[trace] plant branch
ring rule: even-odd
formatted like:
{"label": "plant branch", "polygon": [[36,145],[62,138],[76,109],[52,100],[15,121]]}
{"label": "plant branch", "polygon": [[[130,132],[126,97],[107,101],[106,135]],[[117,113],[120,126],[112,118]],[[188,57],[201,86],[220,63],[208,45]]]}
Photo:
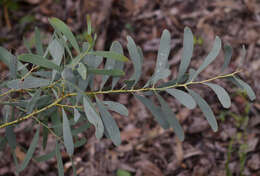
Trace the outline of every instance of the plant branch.
{"label": "plant branch", "polygon": [[79,106],[75,105],[76,106],[68,105],[60,104],[56,104],[56,106],[64,107],[71,108],[83,108],[83,106]]}
{"label": "plant branch", "polygon": [[65,95],[56,100],[52,103],[50,105],[46,106],[43,108],[39,110],[33,111],[32,113],[20,118],[10,122],[5,123],[1,125],[0,124],[0,129],[2,128],[16,124],[28,119],[37,114],[39,114],[39,113],[44,111],[54,106],[64,99],[65,98],[72,95],[68,94],[66,95]]}
{"label": "plant branch", "polygon": [[28,71],[21,79],[22,82],[26,77],[27,77],[35,70],[39,68],[39,66],[34,66],[36,67],[32,67],[30,71],[29,69],[29,73]]}
{"label": "plant branch", "polygon": [[[1,94],[0,93],[0,97],[2,97],[14,92],[23,92],[34,90],[32,89],[11,89],[7,91]],[[47,86],[42,88],[43,89],[53,88],[57,83],[61,81],[61,79],[58,80]],[[21,78],[21,80],[23,79],[25,78]]]}
{"label": "plant branch", "polygon": [[[159,88],[153,87],[149,88],[131,89],[120,89],[116,90],[98,91],[86,92],[86,95],[94,95],[103,94],[122,93],[134,93],[138,92],[155,91],[163,91],[167,89],[182,87],[186,87],[185,88],[190,85],[201,84],[208,82],[214,81],[215,80],[224,78],[231,77],[241,72],[242,72],[242,70],[238,70],[234,72],[229,74],[221,75],[208,79],[202,81],[198,81],[194,82],[193,81],[181,84],[177,84],[179,83],[170,86]],[[5,123],[1,125],[0,124],[0,129],[2,128],[16,124],[28,119],[35,115],[48,109],[54,106],[74,107],[76,107],[77,106],[63,105],[59,104],[62,100],[68,97],[75,96],[77,96],[77,93],[69,93],[59,98],[52,103],[45,107],[39,110],[37,110],[25,116],[13,121]]]}
{"label": "plant branch", "polygon": [[38,123],[44,127],[48,129],[49,132],[54,136],[63,144],[64,144],[64,143],[61,137],[57,135],[54,131],[49,128],[48,125],[47,125],[42,122],[36,117],[32,116],[33,119]]}

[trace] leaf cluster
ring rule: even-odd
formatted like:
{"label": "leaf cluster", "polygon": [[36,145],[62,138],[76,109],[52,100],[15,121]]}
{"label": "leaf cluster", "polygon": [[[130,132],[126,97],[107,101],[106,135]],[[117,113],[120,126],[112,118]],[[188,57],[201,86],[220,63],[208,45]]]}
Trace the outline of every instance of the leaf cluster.
{"label": "leaf cluster", "polygon": [[[177,78],[167,82],[163,82],[171,73],[168,62],[170,51],[171,35],[168,30],[164,30],[161,37],[157,58],[156,66],[153,74],[143,87],[138,84],[141,77],[144,58],[141,48],[135,44],[134,40],[128,35],[127,40],[127,49],[130,57],[128,58],[124,55],[123,48],[117,40],[112,43],[109,51],[96,51],[94,47],[97,36],[92,29],[89,17],[88,22],[87,42],[79,44],[74,35],[66,24],[57,18],[50,18],[49,21],[54,30],[53,34],[47,46],[43,45],[40,31],[35,28],[35,50],[28,48],[28,53],[16,56],[0,46],[0,60],[8,66],[10,71],[7,79],[0,83],[1,91],[0,95],[4,118],[0,125],[0,128],[5,128],[5,135],[0,137],[0,148],[3,149],[8,144],[12,150],[17,168],[17,172],[23,171],[31,159],[41,162],[49,160],[53,157],[57,157],[57,164],[59,175],[64,175],[63,164],[60,151],[65,148],[73,163],[73,155],[75,149],[85,144],[87,140],[85,137],[80,138],[78,134],[84,132],[94,125],[95,135],[99,140],[104,136],[112,140],[113,144],[117,146],[121,144],[120,130],[110,111],[118,113],[124,116],[128,116],[128,109],[119,102],[102,100],[98,95],[103,94],[130,93],[148,109],[162,128],[167,129],[172,128],[179,139],[184,140],[184,132],[174,112],[162,96],[164,92],[174,98],[187,108],[192,109],[199,107],[214,131],[218,131],[218,125],[214,114],[207,102],[196,92],[191,87],[195,84],[200,84],[210,88],[217,96],[223,108],[228,108],[232,105],[229,95],[223,87],[211,82],[217,79],[224,78],[246,91],[251,101],[255,99],[255,94],[249,85],[237,76],[240,70],[227,74],[219,75],[206,80],[198,81],[197,76],[215,60],[222,48],[220,38],[216,36],[212,49],[197,70],[189,69],[194,47],[194,38],[191,30],[187,26],[184,30],[183,50]],[[32,131],[36,130],[24,160],[20,165],[16,159],[15,148],[20,146],[16,143],[16,135],[13,129],[21,124],[19,123],[32,118],[34,122],[29,129]],[[51,152],[40,156],[36,154],[37,146],[40,142],[44,150],[48,142],[48,138],[52,135],[56,140],[56,145]],[[124,85],[120,88],[119,80],[125,75],[124,68],[125,63],[131,61],[133,64],[134,70],[130,78],[123,81]],[[225,61],[222,68],[223,73],[228,66],[232,55],[232,47],[224,45]],[[96,75],[102,75],[101,85],[95,85],[95,79]],[[158,103],[153,102],[154,96]],[[73,173],[76,170],[73,164]],[[40,135],[43,140],[39,141]],[[100,66],[104,63],[103,68]]]}

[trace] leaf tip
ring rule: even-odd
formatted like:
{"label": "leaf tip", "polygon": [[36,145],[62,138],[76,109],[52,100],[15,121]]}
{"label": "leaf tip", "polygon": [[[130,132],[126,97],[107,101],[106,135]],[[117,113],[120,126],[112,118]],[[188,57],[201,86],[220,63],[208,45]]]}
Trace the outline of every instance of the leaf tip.
{"label": "leaf tip", "polygon": [[129,61],[128,57],[124,56],[123,57],[123,61],[125,62],[129,62]]}
{"label": "leaf tip", "polygon": [[186,32],[191,32],[191,29],[187,26],[185,26],[184,30],[184,34]]}

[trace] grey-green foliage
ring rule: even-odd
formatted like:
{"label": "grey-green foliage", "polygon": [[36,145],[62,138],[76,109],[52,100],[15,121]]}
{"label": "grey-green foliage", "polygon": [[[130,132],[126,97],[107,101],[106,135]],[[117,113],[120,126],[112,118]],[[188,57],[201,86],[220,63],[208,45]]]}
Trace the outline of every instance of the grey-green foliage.
{"label": "grey-green foliage", "polygon": [[151,81],[153,85],[157,83],[158,80],[163,79],[169,76],[170,75],[170,71],[168,68],[168,58],[170,53],[171,45],[171,36],[169,31],[168,30],[164,30],[162,34],[162,36],[160,42],[157,58],[157,64],[156,62],[155,72],[153,76],[152,77],[152,81]]}
{"label": "grey-green foliage", "polygon": [[[105,69],[111,69],[115,68],[116,60],[112,59],[107,59],[105,65]],[[109,75],[105,75],[102,77],[101,88],[99,89],[102,89],[107,81],[109,77]],[[112,51],[117,52],[118,48],[118,46],[114,41],[111,46],[110,51]]]}
{"label": "grey-green foliage", "polygon": [[196,71],[193,76],[192,79],[193,81],[207,66],[215,60],[219,53],[221,49],[221,39],[217,36],[215,39],[214,44],[212,49],[208,55],[205,59],[204,61]]}
{"label": "grey-green foliage", "polygon": [[100,112],[101,118],[104,125],[104,131],[106,136],[111,139],[116,146],[120,145],[121,143],[120,130],[111,114],[108,111],[108,110],[101,101],[97,98],[96,97],[97,106]]}
{"label": "grey-green foliage", "polygon": [[21,61],[28,62],[45,68],[53,69],[59,71],[60,69],[60,67],[56,64],[50,61],[39,55],[33,54],[21,54],[23,55],[19,55],[18,58]]}
{"label": "grey-green foliage", "polygon": [[[11,149],[14,150],[16,146],[16,138],[15,134],[13,130],[15,128],[12,126],[8,126],[10,127],[6,127],[5,132],[5,136],[9,145],[10,145]],[[12,117],[11,118],[12,114],[11,107],[9,105],[5,105],[3,108],[3,115],[5,120],[3,121],[7,122],[11,121]]]}
{"label": "grey-green foliage", "polygon": [[224,55],[225,53],[224,63],[221,69],[222,72],[227,68],[231,60],[232,55],[233,51],[231,46],[227,44],[227,45],[224,46]]}
{"label": "grey-green foliage", "polygon": [[103,102],[107,107],[107,108],[120,114],[126,116],[128,116],[128,110],[124,105],[117,102],[109,101],[103,101]]}
{"label": "grey-green foliage", "polygon": [[73,154],[74,150],[74,145],[72,136],[71,132],[70,123],[69,123],[67,115],[63,108],[62,107],[63,121],[63,134],[64,144],[69,155],[71,156]]}
{"label": "grey-green foliage", "polygon": [[50,18],[49,21],[50,23],[56,31],[61,33],[66,37],[77,52],[80,53],[80,50],[77,42],[76,39],[73,34],[70,30],[68,26],[65,23],[60,20],[56,18]]}
{"label": "grey-green foliage", "polygon": [[[112,47],[113,45],[113,50],[118,53],[123,55],[123,49],[121,45],[118,41],[114,41],[116,42],[113,42]],[[114,69],[116,69],[123,70],[124,64],[124,62],[116,61],[115,62]],[[113,90],[115,86],[118,82],[120,78],[121,77],[113,77],[112,80],[112,88]]]}
{"label": "grey-green foliage", "polygon": [[128,43],[127,46],[129,53],[131,59],[132,59],[134,67],[134,72],[130,79],[134,81],[132,85],[132,86],[136,86],[135,85],[139,80],[141,76],[142,66],[142,59],[140,53],[139,54],[138,49],[133,39],[131,38],[133,37],[128,36],[127,39]]}
{"label": "grey-green foliage", "polygon": [[163,113],[161,108],[157,106],[149,99],[144,96],[136,95],[135,96],[136,98],[146,106],[146,107],[151,113],[154,117],[155,119],[160,125],[162,127],[165,129],[168,129],[170,125],[169,124],[166,119],[165,117],[164,119]]}
{"label": "grey-green foliage", "polygon": [[[169,30],[164,30],[160,40],[158,55],[154,73],[145,85],[140,85],[144,56],[141,48],[135,44],[134,40],[128,35],[127,40],[127,49],[134,68],[129,79],[122,80],[124,64],[130,60],[124,55],[123,48],[117,40],[113,42],[109,51],[95,51],[94,46],[96,37],[88,17],[88,34],[87,41],[80,45],[68,26],[57,18],[48,19],[55,30],[47,46],[43,45],[40,31],[35,28],[35,45],[36,53],[31,53],[35,50],[28,46],[29,52],[16,56],[0,46],[0,59],[9,69],[10,73],[7,79],[0,83],[1,90],[0,103],[4,105],[3,112],[4,118],[0,124],[0,128],[5,127],[5,135],[0,137],[0,149],[10,145],[15,163],[17,163],[15,151],[17,144],[15,130],[16,124],[30,118],[35,120],[30,130],[34,136],[22,165],[18,167],[17,173],[24,170],[32,158],[36,161],[43,162],[55,157],[57,161],[58,175],[64,175],[64,170],[61,151],[65,148],[71,160],[75,149],[85,144],[87,139],[78,135],[93,126],[97,140],[107,136],[117,146],[121,144],[120,130],[114,117],[114,112],[124,116],[129,114],[126,106],[116,101],[103,100],[99,94],[132,93],[149,111],[163,129],[172,129],[180,140],[184,140],[184,132],[177,117],[166,100],[166,96],[170,99],[174,98],[186,108],[193,109],[198,105],[213,131],[217,131],[218,125],[214,113],[206,101],[197,93],[193,89],[192,84],[204,84],[213,90],[224,108],[229,108],[231,104],[229,95],[223,87],[208,81],[217,79],[218,77],[204,81],[195,81],[199,74],[213,62],[221,50],[221,40],[217,36],[211,51],[197,70],[189,68],[193,52],[193,34],[189,28],[185,26],[182,57],[177,77],[167,82],[163,81],[171,74],[168,62],[171,48],[171,36]],[[235,74],[228,74],[220,77],[232,82],[247,93],[250,100],[254,100],[256,96],[252,88]],[[56,139],[56,145],[52,150],[43,155],[34,156],[38,143],[42,143],[43,150],[48,144],[48,138],[52,134]],[[224,48],[225,60],[221,72],[228,67],[232,54],[232,47],[227,44]],[[95,79],[96,75],[101,76],[101,85],[95,85]],[[33,64],[33,70],[28,70],[28,63]],[[34,128],[38,128],[35,134],[33,132]],[[44,139],[39,142],[40,135]],[[125,85],[120,84],[120,78]],[[73,171],[75,175],[75,168],[73,164]],[[38,130],[42,126],[43,130]]]}
{"label": "grey-green foliage", "polygon": [[228,94],[225,90],[225,89],[220,86],[216,84],[210,83],[205,83],[205,85],[209,86],[216,94],[223,107],[228,108],[231,106],[231,102],[230,98]]}
{"label": "grey-green foliage", "polygon": [[38,28],[35,28],[35,44],[36,50],[38,55],[43,55],[44,54],[43,49],[42,41],[41,38],[41,34]]}
{"label": "grey-green foliage", "polygon": [[95,133],[97,138],[101,138],[103,135],[104,130],[104,126],[98,113],[99,112],[96,112],[95,108],[91,101],[90,101],[88,97],[84,97],[83,100],[84,105],[84,109],[87,119],[88,117],[89,122],[93,124],[95,127],[96,133]]}
{"label": "grey-green foliage", "polygon": [[168,89],[165,91],[174,97],[181,103],[185,106],[190,109],[194,109],[196,105],[196,103],[192,97],[188,94],[185,92],[181,90],[172,88],[173,89]]}
{"label": "grey-green foliage", "polygon": [[29,162],[33,156],[33,154],[36,149],[37,143],[38,145],[39,135],[39,129],[38,129],[33,138],[29,148],[24,159],[24,160],[18,170],[18,172],[20,172],[24,170],[29,163]]}
{"label": "grey-green foliage", "polygon": [[18,89],[16,90],[25,89],[29,89],[43,87],[48,86],[50,84],[50,80],[48,79],[39,78],[31,76],[26,77],[24,80],[19,79],[15,79],[5,82],[7,87],[11,89]]}
{"label": "grey-green foliage", "polygon": [[184,32],[183,46],[182,57],[179,69],[178,78],[178,82],[181,79],[186,72],[190,63],[193,52],[194,42],[194,38],[191,30],[187,27],[185,27]]}
{"label": "grey-green foliage", "polygon": [[60,176],[64,176],[64,170],[63,163],[60,151],[60,147],[61,147],[59,143],[57,141],[56,143],[55,152],[56,156],[58,171],[58,175]]}
{"label": "grey-green foliage", "polygon": [[171,36],[169,31],[168,30],[164,30],[162,35],[161,38],[158,52],[157,56],[157,60],[154,74],[152,76],[148,81],[144,87],[146,87],[152,84],[153,85],[154,85],[161,79],[167,78],[170,74],[171,73],[169,69],[168,68],[168,58],[170,53],[171,45]]}
{"label": "grey-green foliage", "polygon": [[188,91],[190,94],[194,99],[197,103],[200,108],[208,121],[210,125],[214,132],[215,130],[215,133],[218,129],[218,127],[216,119],[214,114],[207,102],[197,93],[192,90],[188,89]]}
{"label": "grey-green foliage", "polygon": [[172,127],[174,131],[180,140],[183,141],[184,139],[184,132],[181,126],[178,121],[177,117],[176,116],[167,103],[160,95],[156,93],[156,95],[160,103],[161,107],[161,112],[162,112],[161,116],[165,117],[166,121],[168,122],[170,127]]}

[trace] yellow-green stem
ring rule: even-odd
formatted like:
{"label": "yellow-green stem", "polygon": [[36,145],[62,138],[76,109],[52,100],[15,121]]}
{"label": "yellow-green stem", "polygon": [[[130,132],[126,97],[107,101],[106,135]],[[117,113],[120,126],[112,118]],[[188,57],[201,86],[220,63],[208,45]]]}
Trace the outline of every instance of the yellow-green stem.
{"label": "yellow-green stem", "polygon": [[[155,91],[161,91],[172,88],[185,87],[185,88],[190,85],[201,84],[212,81],[218,79],[229,77],[233,76],[242,71],[240,70],[239,70],[232,73],[224,75],[217,76],[212,78],[201,81],[191,82],[181,84],[177,84],[170,86],[159,88],[152,87],[150,88],[130,89],[124,90],[126,89],[110,90],[102,91],[86,92],[86,95],[94,95],[103,94],[122,93],[134,93],[138,92]],[[5,123],[1,125],[0,124],[0,129],[5,127],[19,123],[30,118],[35,115],[48,109],[54,106],[63,106],[65,105],[60,105],[59,102],[68,97],[75,96],[78,94],[76,93],[70,93],[65,95],[64,95],[56,100],[54,102],[47,106],[39,110],[37,110],[25,116],[13,121]]]}

